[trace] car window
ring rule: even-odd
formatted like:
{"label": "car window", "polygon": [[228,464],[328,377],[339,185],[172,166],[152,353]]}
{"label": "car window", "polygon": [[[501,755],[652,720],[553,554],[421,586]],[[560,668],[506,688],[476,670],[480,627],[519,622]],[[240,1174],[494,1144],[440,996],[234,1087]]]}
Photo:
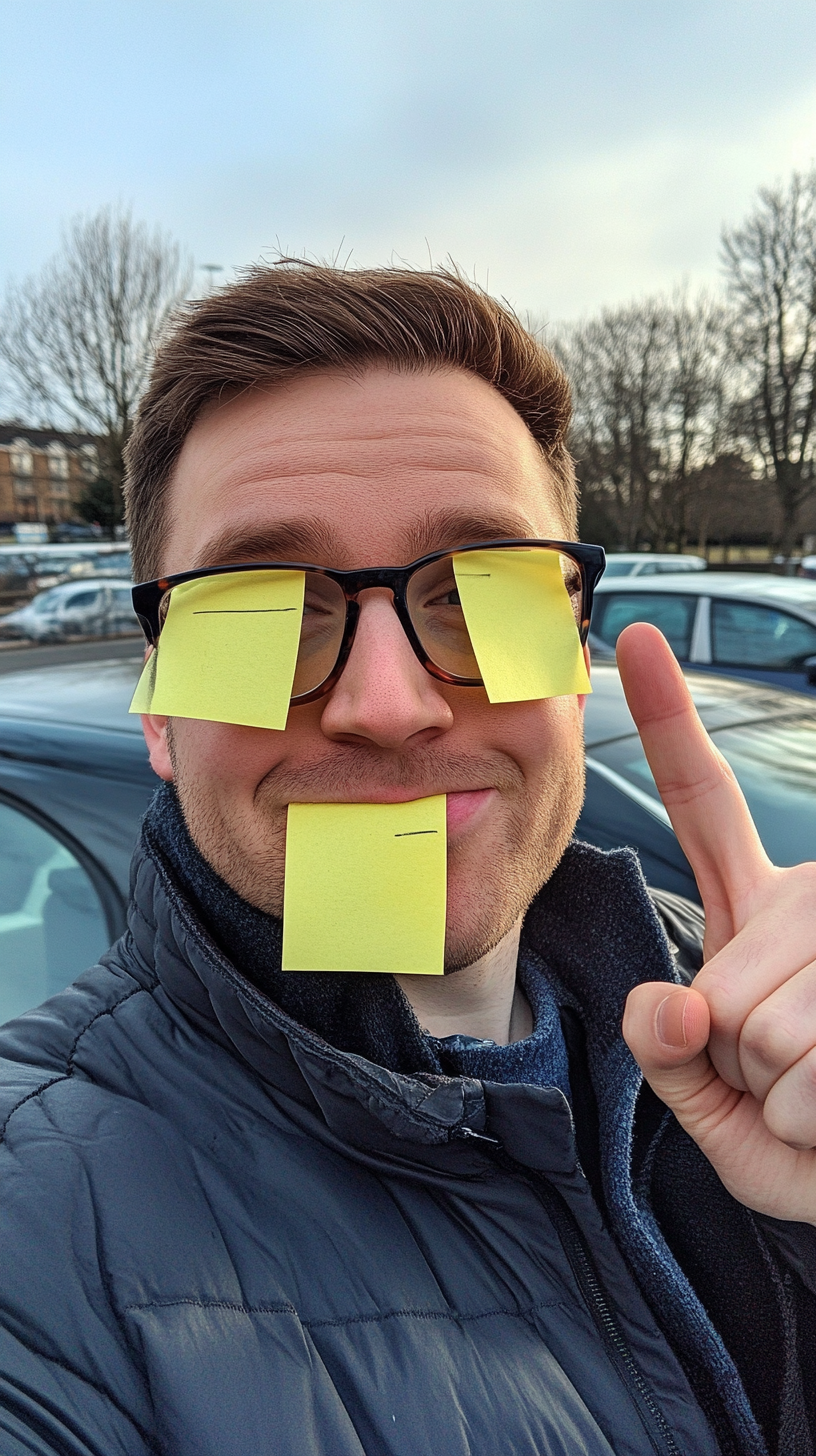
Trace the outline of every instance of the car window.
{"label": "car window", "polygon": [[[772,719],[715,731],[711,736],[736,773],[766,851],[775,864],[788,865],[816,859],[816,714],[809,713],[798,718]],[[592,755],[639,787],[659,797],[640,742],[635,736],[592,748]]]}
{"label": "car window", "polygon": [[714,662],[720,664],[774,668],[793,668],[804,658],[816,654],[816,627],[786,612],[753,603],[721,600],[713,600],[711,615],[712,653]]}
{"label": "car window", "polygon": [[613,647],[622,629],[634,622],[648,622],[658,627],[666,637],[677,656],[687,659],[689,650],[698,597],[669,593],[624,591],[596,596],[592,626],[595,633]]}
{"label": "car window", "polygon": [[110,938],[103,905],[89,875],[65,845],[27,815],[11,806],[0,802],[0,1025],[36,1005],[67,986],[107,948]]}
{"label": "car window", "polygon": [[653,575],[660,571],[661,567],[656,562],[645,562],[640,568],[637,574],[640,576],[644,576]]}
{"label": "car window", "polygon": [[623,561],[617,561],[612,557],[607,557],[605,569],[605,578],[611,578],[628,576],[632,574],[634,567],[634,563]]}
{"label": "car window", "polygon": [[126,587],[117,587],[113,589],[113,596],[117,605],[128,607],[132,609],[132,598],[130,588]]}
{"label": "car window", "polygon": [[92,591],[81,591],[69,596],[65,601],[65,607],[72,610],[93,605],[98,601],[99,593],[96,589]]}

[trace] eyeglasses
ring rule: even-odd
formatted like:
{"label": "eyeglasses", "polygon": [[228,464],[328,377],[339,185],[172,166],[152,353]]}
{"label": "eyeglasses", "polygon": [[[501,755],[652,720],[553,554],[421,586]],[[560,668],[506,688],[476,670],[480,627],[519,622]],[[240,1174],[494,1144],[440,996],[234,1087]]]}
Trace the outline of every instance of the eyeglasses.
{"label": "eyeglasses", "polygon": [[[588,635],[594,588],[604,569],[605,557],[602,547],[580,543],[534,539],[501,539],[469,544],[423,556],[406,566],[342,571],[298,562],[256,562],[197,569],[140,584],[132,589],[133,605],[150,645],[157,647],[175,595],[194,616],[243,617],[242,629],[256,643],[260,617],[287,617],[296,630],[296,612],[301,614],[290,700],[292,705],[306,704],[330,692],[342,673],[352,648],[360,612],[359,593],[372,588],[385,588],[393,594],[393,606],[414,653],[429,675],[455,686],[482,686],[485,680],[472,639],[475,608],[467,610],[474,579],[491,576],[481,568],[485,560],[471,553],[496,553],[494,564],[516,567],[533,565],[562,601],[568,600],[581,645]],[[515,622],[517,635],[525,633],[525,621]]]}

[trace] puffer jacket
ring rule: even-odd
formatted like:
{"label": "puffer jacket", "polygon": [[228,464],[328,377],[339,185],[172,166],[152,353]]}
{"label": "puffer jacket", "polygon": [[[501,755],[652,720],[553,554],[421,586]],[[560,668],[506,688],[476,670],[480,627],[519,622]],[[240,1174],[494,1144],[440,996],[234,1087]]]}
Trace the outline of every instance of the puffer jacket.
{"label": "puffer jacket", "polygon": [[306,1456],[621,1456],[808,1455],[812,1313],[810,1232],[777,1229],[733,1203],[680,1129],[645,1090],[618,1031],[623,997],[639,979],[679,980],[677,948],[694,956],[696,927],[665,902],[674,956],[631,857],[573,846],[527,916],[525,935],[568,989],[563,1010],[575,1109],[557,1089],[391,1071],[337,1047],[288,1016],[251,984],[214,944],[148,836],[136,856],[129,932],[75,987],[0,1031],[0,1456]]}

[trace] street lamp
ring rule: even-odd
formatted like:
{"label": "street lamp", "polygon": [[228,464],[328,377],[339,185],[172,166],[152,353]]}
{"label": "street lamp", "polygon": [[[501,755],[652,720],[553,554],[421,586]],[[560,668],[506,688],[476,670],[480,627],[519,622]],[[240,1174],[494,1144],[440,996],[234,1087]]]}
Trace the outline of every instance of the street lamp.
{"label": "street lamp", "polygon": [[215,282],[215,275],[223,271],[223,265],[209,264],[199,265],[199,269],[209,275],[209,284],[207,290],[208,293],[214,290]]}

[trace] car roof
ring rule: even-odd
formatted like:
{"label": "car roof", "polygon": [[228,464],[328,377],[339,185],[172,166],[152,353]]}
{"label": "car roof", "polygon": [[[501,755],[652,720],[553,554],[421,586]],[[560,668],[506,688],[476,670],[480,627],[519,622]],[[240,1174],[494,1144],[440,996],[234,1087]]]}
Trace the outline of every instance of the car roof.
{"label": "car roof", "polygon": [[[710,732],[751,722],[795,716],[816,718],[816,699],[794,692],[783,691],[760,681],[721,677],[714,674],[688,672],[684,676],[705,728]],[[585,740],[588,751],[614,739],[634,734],[636,729],[625,699],[619,673],[614,664],[598,663],[592,666],[591,678],[593,691],[587,698],[585,706]]]}
{"label": "car roof", "polygon": [[[51,596],[55,593],[63,593],[99,587],[120,588],[132,589],[132,582],[127,578],[105,577],[76,577],[67,582],[60,583],[37,594],[41,597],[47,594]],[[36,596],[32,602],[37,600]]]}
{"label": "car roof", "polygon": [[141,658],[135,657],[56,665],[0,673],[0,718],[32,721],[108,730],[141,737],[141,725],[138,715],[128,715],[128,709],[142,666]]}
{"label": "car roof", "polygon": [[670,561],[701,562],[705,565],[705,558],[697,555],[684,553],[624,552],[608,552],[607,556],[610,561],[619,561],[636,563],[652,561]]}
{"label": "car roof", "polygon": [[756,601],[770,605],[799,608],[809,615],[816,616],[816,580],[780,577],[762,573],[730,573],[706,571],[631,578],[624,577],[601,580],[595,589],[598,594],[626,591],[691,594]]}

